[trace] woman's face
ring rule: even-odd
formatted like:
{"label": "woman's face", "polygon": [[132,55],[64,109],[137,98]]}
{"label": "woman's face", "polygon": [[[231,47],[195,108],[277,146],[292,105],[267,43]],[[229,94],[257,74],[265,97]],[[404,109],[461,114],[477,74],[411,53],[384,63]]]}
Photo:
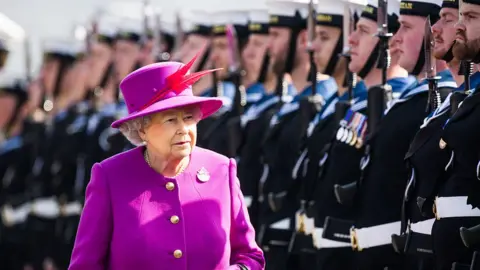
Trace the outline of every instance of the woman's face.
{"label": "woman's face", "polygon": [[201,112],[197,106],[189,106],[176,109],[173,109],[157,113],[152,116],[149,124],[145,128],[142,137],[147,143],[147,147],[153,150],[158,155],[168,160],[175,159],[180,159],[190,155],[192,150],[196,143],[197,129],[196,125],[201,120]]}

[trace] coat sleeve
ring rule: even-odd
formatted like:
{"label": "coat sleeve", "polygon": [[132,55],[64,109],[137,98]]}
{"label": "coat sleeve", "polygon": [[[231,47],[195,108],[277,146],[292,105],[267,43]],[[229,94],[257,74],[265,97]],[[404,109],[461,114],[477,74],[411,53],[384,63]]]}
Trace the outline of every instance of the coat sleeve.
{"label": "coat sleeve", "polygon": [[112,215],[110,197],[106,176],[101,165],[97,163],[93,166],[92,171],[91,178],[86,190],[86,195],[84,208],[81,217],[72,254],[69,270],[103,270],[107,269],[107,260],[112,232]]}
{"label": "coat sleeve", "polygon": [[231,203],[232,211],[230,236],[231,254],[231,259],[230,264],[233,266],[229,269],[242,269],[237,265],[242,265],[251,270],[262,270],[265,266],[264,254],[255,241],[255,231],[250,221],[247,208],[244,201],[243,195],[240,189],[240,182],[236,175],[237,168],[235,160],[230,159],[229,170],[229,176],[231,195]]}

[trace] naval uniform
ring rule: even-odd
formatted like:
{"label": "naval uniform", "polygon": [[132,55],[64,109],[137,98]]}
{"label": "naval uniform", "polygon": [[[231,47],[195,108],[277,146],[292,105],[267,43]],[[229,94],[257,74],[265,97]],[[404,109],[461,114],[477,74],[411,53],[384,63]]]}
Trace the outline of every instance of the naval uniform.
{"label": "naval uniform", "polygon": [[[401,210],[404,192],[409,173],[404,162],[404,157],[412,140],[427,114],[425,107],[428,97],[428,82],[423,81],[403,92],[400,97],[388,106],[377,133],[372,135],[368,143],[371,150],[364,158],[369,161],[363,168],[363,175],[359,187],[360,191],[356,205],[355,231],[358,248],[355,254],[355,263],[359,269],[371,270],[388,268],[392,269],[403,269],[404,265],[403,258],[396,254],[391,244],[391,235],[400,231]],[[438,83],[439,93],[448,93],[457,86],[449,70],[437,74],[442,77]]]}
{"label": "naval uniform", "polygon": [[[447,269],[451,268],[452,263],[470,264],[473,251],[466,248],[463,244],[460,237],[459,232],[460,227],[471,227],[480,224],[480,210],[477,208],[472,209],[472,206],[467,203],[467,197],[474,188],[477,181],[477,169],[479,148],[480,146],[477,141],[480,131],[477,124],[480,116],[480,97],[478,89],[478,85],[471,85],[477,88],[467,97],[463,101],[458,109],[450,119],[445,124],[439,147],[443,149],[452,151],[452,159],[449,165],[450,174],[445,184],[441,187],[436,199],[434,208],[436,215],[436,219],[432,229],[433,244],[434,252],[436,256],[436,265],[439,270]],[[477,73],[472,76],[478,76]]]}
{"label": "naval uniform", "polygon": [[[410,178],[405,193],[404,203],[402,217],[402,233],[407,233],[409,241],[403,248],[408,257],[418,260],[418,264],[425,269],[434,269],[434,257],[431,236],[431,230],[435,218],[432,208],[434,200],[439,188],[449,178],[450,170],[446,170],[451,159],[452,153],[448,148],[442,150],[439,146],[444,124],[452,115],[456,109],[451,106],[452,103],[457,104],[463,100],[466,95],[459,91],[464,89],[462,84],[456,91],[449,95],[443,103],[428,117],[424,121],[411,144],[406,156],[407,165],[410,170]],[[472,77],[472,82],[480,78],[477,73],[477,76]]]}
{"label": "naval uniform", "polygon": [[[320,249],[318,253],[319,264],[326,269],[347,269],[351,266],[352,252],[350,243],[349,230],[353,222],[353,208],[349,205],[340,204],[337,200],[334,190],[334,184],[343,185],[351,183],[360,177],[360,168],[359,164],[364,151],[364,146],[367,129],[367,96],[363,90],[359,88],[355,101],[337,126],[335,136],[327,153],[322,158],[321,166],[312,169],[322,171],[321,175],[316,176],[318,183],[315,188],[314,222],[316,230],[316,235]],[[396,96],[402,92],[414,82],[414,78],[394,78],[387,81]],[[328,227],[324,227],[327,217],[331,222]],[[356,134],[356,141],[349,135]],[[348,224],[345,228],[342,224]]]}
{"label": "naval uniform", "polygon": [[238,159],[238,165],[237,169],[245,202],[249,211],[249,214],[253,227],[258,230],[259,202],[259,197],[260,191],[259,189],[260,181],[264,172],[264,166],[262,160],[262,143],[266,135],[270,121],[273,116],[278,110],[282,104],[281,99],[277,94],[264,94],[260,100],[250,106],[240,118],[241,141],[239,147],[237,161]]}
{"label": "naval uniform", "polygon": [[[226,128],[222,128],[230,118],[232,109],[233,109],[235,96],[238,88],[231,82],[227,81],[224,81],[217,84],[219,96],[223,102],[222,108],[212,116],[198,123],[197,127],[198,139],[198,146],[229,156],[229,152],[228,137],[228,131]],[[210,89],[202,94],[202,96],[207,97],[214,96],[213,89]]]}
{"label": "naval uniform", "polygon": [[[277,114],[272,117],[268,133],[263,145],[264,164],[268,167],[268,174],[261,186],[262,200],[260,214],[261,226],[259,236],[262,245],[270,250],[265,252],[266,259],[270,264],[269,269],[283,269],[290,266],[286,265],[288,246],[291,236],[294,231],[293,221],[295,212],[299,207],[296,202],[299,185],[295,184],[292,178],[292,172],[301,150],[305,145],[305,136],[309,125],[318,111],[314,103],[307,99],[312,96],[312,87],[311,85],[295,96],[292,102],[284,104]],[[316,96],[322,100],[322,106],[328,106],[337,96],[337,86],[333,77],[318,83],[316,87]]]}
{"label": "naval uniform", "polygon": [[[312,226],[314,223],[316,194],[314,193],[316,185],[319,184],[318,179],[322,173],[319,168],[325,160],[325,153],[330,149],[331,143],[339,122],[345,112],[343,107],[338,107],[339,103],[349,104],[348,100],[349,96],[347,92],[338,97],[320,111],[310,123],[306,136],[306,143],[301,154],[296,163],[293,169],[292,175],[301,187],[298,195],[300,208],[296,218],[303,219],[306,227],[303,231],[296,232],[291,244],[293,249],[289,252],[298,254],[298,269],[316,269],[317,265],[317,256],[318,240],[313,238],[318,237],[317,232]],[[353,90],[353,94],[356,98],[356,101],[362,100],[366,98],[366,89],[363,83],[359,83]],[[301,217],[302,214],[306,215]]]}
{"label": "naval uniform", "polygon": [[1,181],[0,192],[0,207],[1,211],[0,228],[0,268],[8,270],[22,269],[26,261],[25,247],[26,236],[24,231],[25,223],[30,208],[28,195],[26,192],[27,184],[26,179],[32,165],[32,161],[31,157],[32,151],[32,145],[26,143],[23,134],[9,138],[0,144],[0,177]]}
{"label": "naval uniform", "polygon": [[61,232],[58,228],[58,219],[60,212],[58,197],[63,178],[58,177],[60,172],[65,175],[76,173],[70,168],[63,168],[63,158],[65,158],[65,154],[72,155],[76,153],[65,153],[63,148],[68,148],[68,145],[62,144],[68,136],[68,132],[73,130],[72,126],[77,118],[79,111],[85,109],[73,105],[67,109],[56,114],[53,118],[50,123],[46,124],[45,134],[39,154],[36,158],[32,169],[30,182],[28,191],[31,196],[32,202],[32,211],[27,220],[28,246],[30,259],[35,269],[41,269],[43,262],[47,257],[59,263],[62,243]]}

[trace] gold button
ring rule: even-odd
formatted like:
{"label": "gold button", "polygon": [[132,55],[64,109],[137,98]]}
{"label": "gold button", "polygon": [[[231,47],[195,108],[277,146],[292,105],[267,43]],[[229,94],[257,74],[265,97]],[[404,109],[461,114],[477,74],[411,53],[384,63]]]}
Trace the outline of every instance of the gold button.
{"label": "gold button", "polygon": [[177,224],[179,221],[179,217],[175,215],[173,215],[170,219],[171,223],[173,224]]}
{"label": "gold button", "polygon": [[183,254],[181,250],[175,250],[173,254],[175,258],[179,259],[180,258],[181,258]]}
{"label": "gold button", "polygon": [[166,185],[166,189],[169,191],[171,191],[175,188],[175,184],[172,182],[168,182]]}

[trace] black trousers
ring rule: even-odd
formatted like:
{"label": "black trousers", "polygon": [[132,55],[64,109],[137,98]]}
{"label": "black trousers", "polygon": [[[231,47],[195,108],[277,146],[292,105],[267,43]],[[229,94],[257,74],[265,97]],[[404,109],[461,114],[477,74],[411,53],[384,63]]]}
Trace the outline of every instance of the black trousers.
{"label": "black trousers", "polygon": [[359,252],[355,252],[354,261],[354,270],[385,270],[385,268],[389,270],[398,270],[411,269],[408,265],[404,255],[397,254],[391,245],[385,245],[366,249]]}
{"label": "black trousers", "polygon": [[323,270],[353,270],[353,264],[352,262],[354,254],[352,248],[348,247],[343,248],[338,248],[320,249],[317,255],[317,261],[318,269]]}
{"label": "black trousers", "polygon": [[25,240],[24,229],[20,224],[20,226],[0,228],[0,269],[5,270],[22,270],[26,262],[26,249]]}
{"label": "black trousers", "polygon": [[451,270],[453,262],[470,265],[474,251],[467,248],[463,245],[459,231],[460,227],[466,227],[468,228],[480,224],[480,217],[463,217],[461,218],[446,218],[435,221],[432,229],[433,245],[436,261],[436,270]]}

